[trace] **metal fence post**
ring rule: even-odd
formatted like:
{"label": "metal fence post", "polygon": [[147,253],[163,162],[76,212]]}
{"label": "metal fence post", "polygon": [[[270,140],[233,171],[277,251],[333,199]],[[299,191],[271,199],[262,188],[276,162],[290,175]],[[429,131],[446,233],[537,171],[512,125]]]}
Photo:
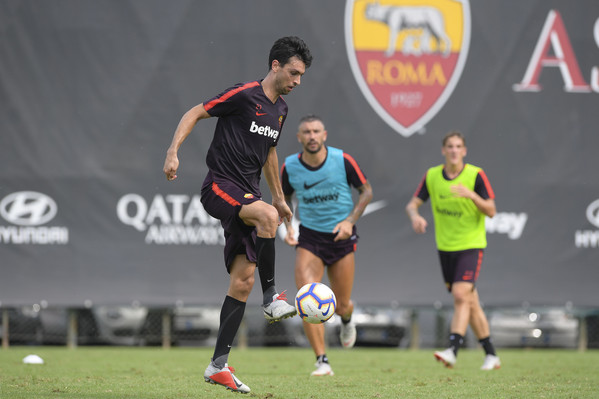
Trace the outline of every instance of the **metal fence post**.
{"label": "metal fence post", "polygon": [[238,348],[243,349],[247,349],[248,347],[248,329],[247,324],[244,317],[241,323],[238,330]]}
{"label": "metal fence post", "polygon": [[587,320],[586,318],[583,314],[580,318],[579,325],[578,351],[582,352],[586,351],[588,347],[588,337]]}
{"label": "metal fence post", "polygon": [[169,309],[165,309],[162,315],[162,349],[171,349],[171,332],[172,330],[170,313]]}
{"label": "metal fence post", "polygon": [[420,347],[420,330],[419,313],[417,309],[412,309],[411,313],[410,336],[410,350],[418,350]]}
{"label": "metal fence post", "polygon": [[9,345],[9,318],[8,309],[4,308],[2,310],[2,348],[4,349],[8,349]]}
{"label": "metal fence post", "polygon": [[443,305],[439,302],[435,302],[434,306],[436,311],[435,324],[435,347],[439,348],[443,347],[446,338],[446,312],[443,307]]}
{"label": "metal fence post", "polygon": [[75,349],[77,346],[78,331],[77,314],[77,310],[73,309],[68,309],[68,319],[67,342],[67,347],[70,349]]}

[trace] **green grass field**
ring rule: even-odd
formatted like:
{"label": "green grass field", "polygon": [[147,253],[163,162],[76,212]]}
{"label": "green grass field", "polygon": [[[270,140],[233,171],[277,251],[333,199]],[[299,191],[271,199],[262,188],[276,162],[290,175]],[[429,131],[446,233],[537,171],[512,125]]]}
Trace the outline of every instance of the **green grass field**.
{"label": "green grass field", "polygon": [[[237,369],[236,375],[253,390],[245,398],[324,398],[599,398],[599,351],[580,352],[563,350],[501,350],[502,369],[485,372],[479,370],[483,357],[482,350],[461,350],[457,368],[446,369],[434,361],[431,350],[412,351],[403,349],[355,348],[351,350],[330,349],[328,355],[335,372],[333,377],[309,377],[314,361],[311,350],[304,348],[252,348],[244,350],[234,349],[229,359],[232,366]],[[174,348],[166,351],[160,348],[110,347],[80,347],[76,349],[41,347],[14,347],[0,351],[0,399],[78,398],[141,398],[146,399],[223,398],[240,397],[222,387],[205,383],[202,374],[212,353],[212,348]],[[22,359],[29,354],[37,354],[45,360],[43,365],[23,364]]]}

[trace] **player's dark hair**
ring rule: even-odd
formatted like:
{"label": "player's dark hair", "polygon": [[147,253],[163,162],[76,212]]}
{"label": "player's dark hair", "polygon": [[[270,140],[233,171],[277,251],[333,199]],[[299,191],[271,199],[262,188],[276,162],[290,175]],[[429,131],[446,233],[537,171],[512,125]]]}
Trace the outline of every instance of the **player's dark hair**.
{"label": "player's dark hair", "polygon": [[304,116],[299,120],[298,127],[302,125],[304,123],[318,121],[320,121],[324,129],[325,127],[323,120],[318,116],[314,114],[308,114]]}
{"label": "player's dark hair", "polygon": [[270,51],[269,57],[268,68],[270,71],[274,59],[278,60],[282,67],[283,66],[288,63],[291,57],[296,56],[304,62],[306,69],[310,67],[312,60],[312,56],[308,47],[304,41],[298,37],[294,36],[286,36],[288,37],[283,37],[275,41]]}
{"label": "player's dark hair", "polygon": [[314,114],[310,114],[303,116],[299,121],[299,123],[300,125],[305,122],[309,122],[318,121],[322,122],[322,119],[318,116]]}
{"label": "player's dark hair", "polygon": [[442,146],[445,146],[449,138],[453,137],[457,137],[461,139],[463,143],[464,147],[466,144],[466,140],[463,134],[460,132],[456,130],[452,130],[445,135],[442,142]]}

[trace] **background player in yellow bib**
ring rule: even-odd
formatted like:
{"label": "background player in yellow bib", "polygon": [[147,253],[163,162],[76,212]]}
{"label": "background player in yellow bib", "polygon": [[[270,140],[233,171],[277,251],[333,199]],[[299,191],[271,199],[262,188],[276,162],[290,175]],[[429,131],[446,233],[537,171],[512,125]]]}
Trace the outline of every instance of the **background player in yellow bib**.
{"label": "background player in yellow bib", "polygon": [[475,285],[483,258],[483,250],[486,246],[485,216],[492,217],[496,214],[495,195],[484,171],[480,168],[463,162],[467,152],[464,136],[460,132],[452,131],[445,135],[442,144],[442,153],[445,158],[445,163],[428,169],[413,197],[405,208],[415,233],[425,234],[428,223],[418,212],[419,207],[430,197],[435,226],[435,237],[444,279],[447,287],[454,299],[454,314],[452,318],[448,349],[434,353],[435,358],[449,367],[455,365],[459,348],[469,324],[485,351],[486,357],[481,369],[488,370],[500,368],[500,361],[491,342],[488,322],[480,303],[478,292]]}

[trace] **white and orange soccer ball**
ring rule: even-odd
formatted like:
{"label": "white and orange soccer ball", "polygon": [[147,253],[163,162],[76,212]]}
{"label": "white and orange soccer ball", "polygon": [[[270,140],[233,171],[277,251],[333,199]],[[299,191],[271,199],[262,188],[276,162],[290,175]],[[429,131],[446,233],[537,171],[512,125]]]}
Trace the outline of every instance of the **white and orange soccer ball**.
{"label": "white and orange soccer ball", "polygon": [[312,324],[318,324],[326,322],[334,315],[336,307],[336,299],[332,290],[325,284],[315,282],[306,284],[298,290],[295,300],[295,306],[299,316],[305,321]]}

